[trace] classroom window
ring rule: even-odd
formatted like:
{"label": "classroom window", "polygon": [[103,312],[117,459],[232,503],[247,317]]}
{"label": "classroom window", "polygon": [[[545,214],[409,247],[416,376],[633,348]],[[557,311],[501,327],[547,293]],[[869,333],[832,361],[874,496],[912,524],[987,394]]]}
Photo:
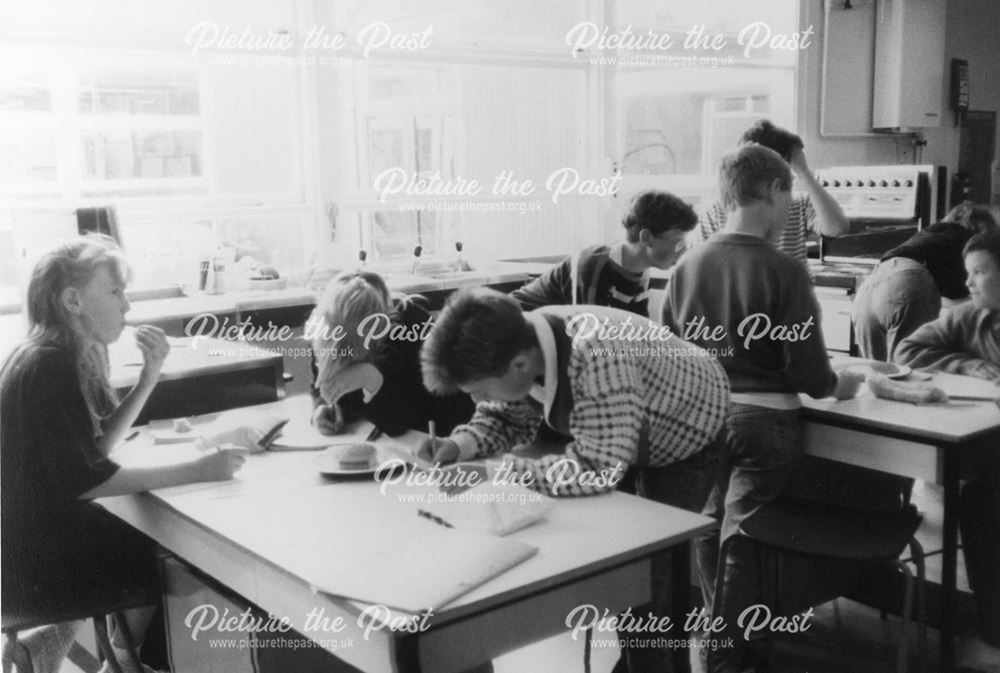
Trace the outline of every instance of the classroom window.
{"label": "classroom window", "polygon": [[748,3],[729,1],[709,4],[688,0],[656,6],[637,0],[622,0],[618,4],[618,26],[630,25],[637,34],[649,29],[659,34],[669,34],[676,44],[682,44],[691,27],[701,27],[705,36],[722,35],[727,45],[718,51],[678,52],[708,54],[709,61],[702,67],[620,67],[614,96],[620,109],[622,154],[621,167],[628,191],[654,187],[666,188],[699,203],[712,200],[717,189],[715,172],[722,155],[735,144],[740,134],[757,119],[769,118],[781,127],[794,128],[797,51],[758,48],[747,58],[738,42],[739,34],[748,26],[760,21],[774,32],[789,33],[798,30],[798,2],[788,0]]}
{"label": "classroom window", "polygon": [[[4,48],[0,53],[5,63],[22,64],[5,70],[0,82],[0,194],[14,204],[1,231],[13,245],[3,247],[3,263],[22,267],[52,238],[50,232],[73,235],[72,212],[78,207],[115,205],[122,239],[128,254],[142,260],[135,286],[181,285],[194,255],[203,255],[204,240],[193,247],[183,234],[190,222],[202,219],[213,223],[211,242],[227,244],[221,223],[248,217],[244,247],[266,264],[279,258],[284,269],[303,269],[315,253],[314,218],[306,217],[299,72],[276,67],[232,67],[180,53],[157,53],[109,48],[49,45]],[[25,269],[0,277],[7,296],[15,296]],[[156,218],[168,228],[183,232],[176,237],[145,225]]]}

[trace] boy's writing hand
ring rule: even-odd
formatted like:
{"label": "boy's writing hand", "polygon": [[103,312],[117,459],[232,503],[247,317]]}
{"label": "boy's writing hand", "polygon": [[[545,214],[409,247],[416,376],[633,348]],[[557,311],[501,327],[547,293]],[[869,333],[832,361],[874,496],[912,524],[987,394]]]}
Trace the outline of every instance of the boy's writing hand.
{"label": "boy's writing hand", "polygon": [[418,446],[416,456],[431,463],[446,464],[453,463],[459,458],[459,446],[453,441],[446,438],[437,438],[433,440],[429,437],[423,439]]}
{"label": "boy's writing hand", "polygon": [[341,412],[337,404],[328,405],[324,404],[320,404],[314,408],[312,416],[312,423],[322,435],[334,435],[340,433],[343,429],[345,425]]}

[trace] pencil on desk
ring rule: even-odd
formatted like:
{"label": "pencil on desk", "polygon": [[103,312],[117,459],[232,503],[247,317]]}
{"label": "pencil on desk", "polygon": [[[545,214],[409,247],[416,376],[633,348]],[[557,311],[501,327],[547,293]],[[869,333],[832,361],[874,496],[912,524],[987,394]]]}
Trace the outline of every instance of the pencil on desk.
{"label": "pencil on desk", "polygon": [[439,517],[426,510],[419,509],[417,513],[419,517],[425,518],[431,521],[447,528],[454,528],[454,526],[442,518]]}

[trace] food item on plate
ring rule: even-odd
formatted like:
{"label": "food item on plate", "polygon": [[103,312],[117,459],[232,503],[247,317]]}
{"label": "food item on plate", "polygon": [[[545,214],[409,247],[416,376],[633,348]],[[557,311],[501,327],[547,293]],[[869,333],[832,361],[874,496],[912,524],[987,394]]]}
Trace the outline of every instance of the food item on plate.
{"label": "food item on plate", "polygon": [[375,458],[375,446],[368,443],[345,444],[340,449],[338,463],[339,468],[345,470],[361,470],[371,468]]}
{"label": "food item on plate", "polygon": [[191,423],[185,418],[178,418],[173,421],[172,428],[175,433],[181,434],[191,432],[192,428]]}
{"label": "food item on plate", "polygon": [[915,382],[895,381],[882,374],[872,374],[867,377],[868,385],[876,397],[915,404],[942,403],[948,401],[948,396],[943,390],[926,381]]}
{"label": "food item on plate", "polygon": [[252,280],[275,280],[281,277],[278,270],[273,267],[267,266],[261,266],[252,277]]}

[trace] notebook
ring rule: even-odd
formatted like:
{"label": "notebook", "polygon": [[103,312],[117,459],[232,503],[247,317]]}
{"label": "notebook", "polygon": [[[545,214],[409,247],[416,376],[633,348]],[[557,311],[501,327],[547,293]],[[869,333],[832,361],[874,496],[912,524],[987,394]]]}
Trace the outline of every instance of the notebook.
{"label": "notebook", "polygon": [[964,377],[936,377],[934,383],[948,395],[949,399],[958,400],[982,400],[991,401],[1000,397],[1000,387],[992,381],[963,376]]}
{"label": "notebook", "polygon": [[537,547],[515,540],[463,532],[414,516],[413,524],[405,532],[376,540],[366,539],[361,543],[369,546],[349,559],[329,559],[322,569],[313,569],[313,577],[305,577],[316,590],[366,603],[383,605],[412,613],[439,609],[480,585],[516,566],[537,553]]}
{"label": "notebook", "polygon": [[541,521],[554,506],[554,500],[522,486],[513,484],[497,484],[489,481],[477,485],[462,493],[443,499],[427,502],[422,509],[441,521],[458,529],[501,536],[506,535]]}

